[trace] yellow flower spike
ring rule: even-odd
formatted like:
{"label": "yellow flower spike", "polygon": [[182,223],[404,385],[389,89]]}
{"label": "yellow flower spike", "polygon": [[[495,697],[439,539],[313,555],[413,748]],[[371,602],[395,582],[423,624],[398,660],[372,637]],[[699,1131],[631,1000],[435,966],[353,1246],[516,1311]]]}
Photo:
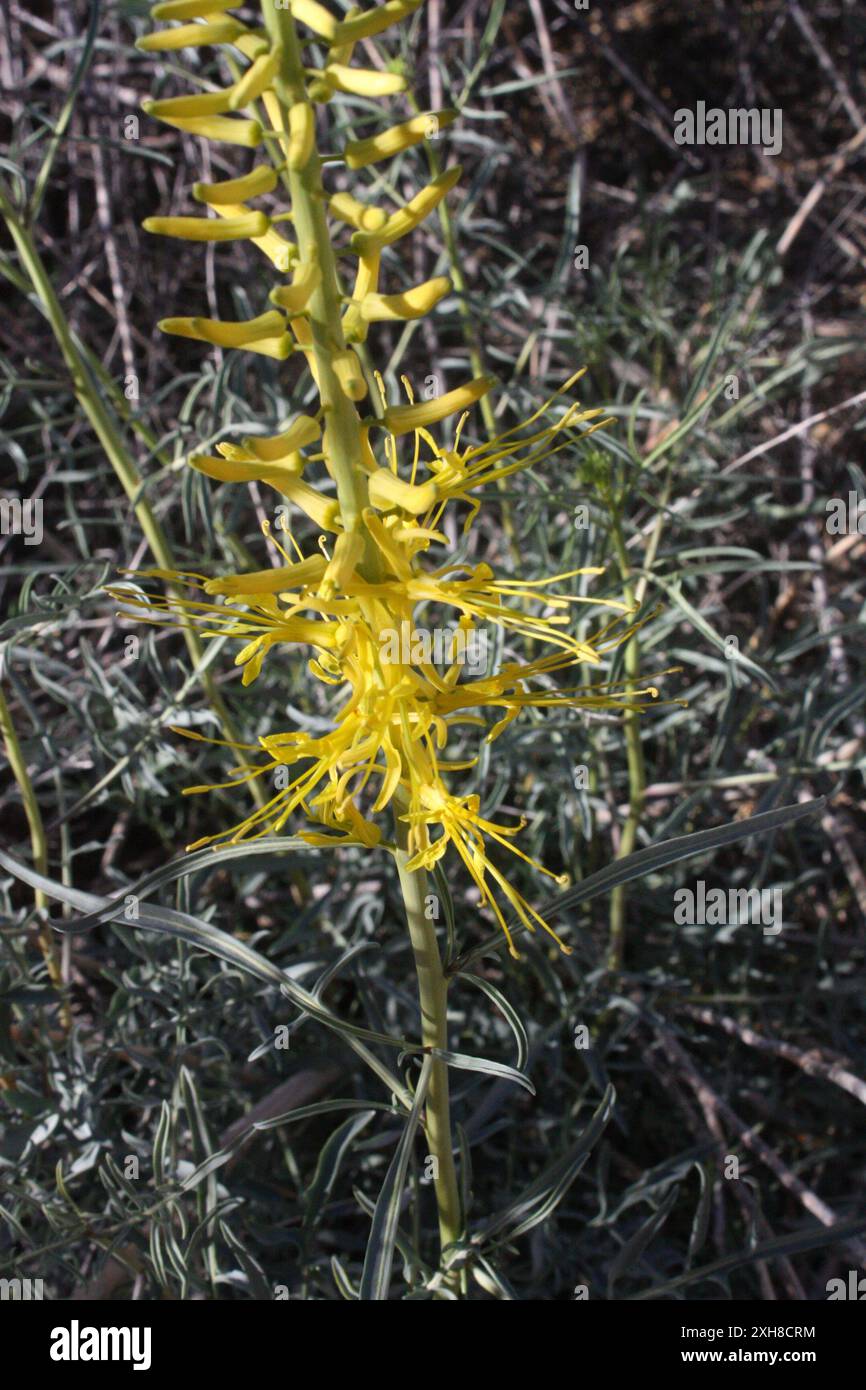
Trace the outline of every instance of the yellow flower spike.
{"label": "yellow flower spike", "polygon": [[338,192],[329,199],[328,206],[332,214],[340,220],[360,230],[375,232],[382,229],[388,221],[388,214],[384,209],[363,203],[348,192]]}
{"label": "yellow flower spike", "polygon": [[268,216],[261,212],[250,212],[243,215],[222,220],[206,218],[170,216],[146,218],[142,224],[144,230],[153,234],[171,236],[186,240],[216,242],[244,239],[263,236],[270,226]]}
{"label": "yellow flower spike", "polygon": [[296,265],[291,286],[281,286],[272,290],[269,295],[271,302],[288,312],[290,316],[300,314],[306,307],[311,297],[321,282],[321,270],[317,260],[312,260]]}
{"label": "yellow flower spike", "polygon": [[289,140],[287,154],[288,167],[296,172],[302,170],[308,162],[313,148],[315,136],[315,117],[313,109],[308,101],[294,103],[288,112],[289,126]]}
{"label": "yellow flower spike", "polygon": [[282,60],[282,48],[276,46],[271,52],[263,54],[256,58],[250,67],[230,90],[230,111],[242,109],[258,98],[266,90],[271,87],[275,76],[279,72]]}
{"label": "yellow flower spike", "polygon": [[292,589],[313,584],[322,579],[326,572],[328,562],[323,555],[313,555],[295,564],[252,573],[233,575],[206,581],[204,585],[205,594],[219,596],[234,596],[240,594],[275,594],[287,589]]}
{"label": "yellow flower spike", "polygon": [[285,320],[277,311],[270,311],[250,320],[233,322],[194,317],[182,318],[170,318],[159,321],[158,326],[162,332],[210,343],[217,346],[231,348],[241,348],[254,345],[261,339],[281,337],[285,331]]}
{"label": "yellow flower spike", "polygon": [[293,18],[300,21],[330,43],[335,40],[339,26],[336,17],[324,6],[320,4],[315,0],[291,0],[291,9]]}
{"label": "yellow flower spike", "polygon": [[165,21],[204,18],[238,7],[242,0],[164,0],[164,2],[154,5],[150,12],[152,19]]}
{"label": "yellow flower spike", "polygon": [[408,81],[402,75],[391,72],[348,67],[338,62],[328,62],[323,75],[336,90],[346,93],[376,98],[398,94],[406,90]]}
{"label": "yellow flower spike", "polygon": [[173,119],[223,114],[231,109],[229,91],[207,92],[157,100],[145,99],[141,104],[141,109],[150,116],[171,123]]}
{"label": "yellow flower spike", "polygon": [[354,350],[350,348],[343,352],[334,354],[331,360],[331,365],[344,392],[352,401],[359,401],[365,398],[368,392],[367,384],[364,378],[360,362]]}
{"label": "yellow flower spike", "polygon": [[345,162],[350,169],[356,170],[394,155],[419,143],[430,136],[431,127],[439,130],[451,124],[458,114],[454,109],[446,109],[417,116],[368,138],[347,143],[344,150]]}
{"label": "yellow flower spike", "polygon": [[398,508],[415,516],[423,515],[432,508],[438,499],[438,492],[434,482],[429,481],[421,485],[408,483],[397,477],[389,469],[380,469],[369,478],[369,495],[371,504],[381,511],[389,511]]}
{"label": "yellow flower spike", "polygon": [[366,294],[359,305],[361,317],[366,322],[418,319],[429,313],[453,287],[449,277],[436,277],[400,294],[384,295],[373,292]]}
{"label": "yellow flower spike", "polygon": [[390,433],[396,436],[424,427],[464,410],[483,396],[496,384],[496,378],[486,375],[474,379],[466,384],[429,401],[407,406],[387,407],[384,413],[384,424]]}
{"label": "yellow flower spike", "polygon": [[165,123],[179,130],[218,142],[239,145],[249,148],[253,148],[260,144],[263,137],[263,130],[258,120],[216,115],[181,117],[170,117],[163,115],[158,118]]}
{"label": "yellow flower spike", "polygon": [[195,200],[212,206],[242,203],[249,199],[272,192],[277,185],[278,175],[270,165],[259,165],[246,175],[240,177],[211,184],[200,182],[193,183],[192,194]]}
{"label": "yellow flower spike", "polygon": [[354,234],[351,240],[352,249],[360,256],[366,256],[400,239],[413,231],[438,205],[459,180],[462,173],[462,166],[456,165],[443,172],[422,189],[401,209],[389,217],[385,225],[380,230],[372,232],[359,231]]}
{"label": "yellow flower spike", "polygon": [[239,36],[249,32],[243,24],[233,19],[225,19],[207,23],[197,24],[193,23],[143,36],[136,41],[135,47],[144,52],[167,51],[190,47],[231,43]]}
{"label": "yellow flower spike", "polygon": [[[288,271],[299,254],[297,245],[283,239],[275,229],[269,225],[269,219],[265,219],[269,228],[262,234],[257,234],[250,237],[254,244],[259,247],[277,269],[284,273]],[[214,210],[219,216],[229,221],[252,215],[249,209],[243,204],[213,204]]]}
{"label": "yellow flower spike", "polygon": [[[412,14],[421,4],[423,0],[388,0],[385,4],[347,19],[336,25],[336,31],[332,38],[332,42],[338,45],[354,43],[362,39],[374,36],[393,24]],[[293,11],[297,7],[293,3]]]}
{"label": "yellow flower spike", "polygon": [[317,420],[309,416],[299,415],[288,429],[275,436],[269,437],[248,436],[242,440],[242,448],[263,462],[272,462],[294,453],[321,437],[321,427]]}

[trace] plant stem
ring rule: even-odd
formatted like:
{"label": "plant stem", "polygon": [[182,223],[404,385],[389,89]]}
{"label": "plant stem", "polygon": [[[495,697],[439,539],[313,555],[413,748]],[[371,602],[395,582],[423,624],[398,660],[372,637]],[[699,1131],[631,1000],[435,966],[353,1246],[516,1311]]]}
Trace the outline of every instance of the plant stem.
{"label": "plant stem", "polygon": [[[395,855],[417,975],[422,1027],[422,1041],[425,1047],[443,1049],[447,1048],[447,980],[443,972],[434,923],[425,912],[428,883],[426,870],[407,871],[409,827],[397,813],[396,821],[397,849]],[[433,1063],[426,1104],[426,1134],[434,1164],[434,1184],[438,1210],[441,1250],[460,1239],[462,1231],[462,1219],[451,1133],[448,1073],[447,1064],[437,1058]],[[450,1288],[457,1289],[458,1279],[456,1274],[447,1282]]]}
{"label": "plant stem", "polygon": [[[48,875],[47,839],[40,810],[11,714],[3,693],[0,688],[0,730],[11,770],[20,792],[30,833],[34,869],[44,876]],[[52,984],[60,996],[61,1020],[66,1031],[71,1027],[71,1018],[54,941],[48,927],[41,922],[38,931],[38,940]],[[39,888],[34,893],[35,908],[40,915],[47,907],[47,898]]]}
{"label": "plant stem", "polygon": [[[622,859],[633,853],[644,805],[646,781],[638,713],[632,709],[625,713],[624,722],[629,783],[629,808],[616,858]],[[619,885],[612,891],[610,907],[610,928],[607,963],[608,969],[616,972],[622,969],[625,946],[625,927],[626,891],[624,885]],[[625,601],[632,607],[636,606],[630,565],[618,515],[613,516],[613,538],[619,564]],[[627,689],[640,680],[641,650],[638,635],[634,634],[627,643],[624,656]]]}

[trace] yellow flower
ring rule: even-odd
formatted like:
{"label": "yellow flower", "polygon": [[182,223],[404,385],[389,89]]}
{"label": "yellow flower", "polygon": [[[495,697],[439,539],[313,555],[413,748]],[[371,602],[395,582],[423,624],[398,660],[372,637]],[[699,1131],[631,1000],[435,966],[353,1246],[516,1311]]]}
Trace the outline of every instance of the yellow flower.
{"label": "yellow flower", "polygon": [[[153,17],[182,23],[141,40],[138,47],[159,52],[209,44],[230,45],[233,82],[223,89],[147,101],[144,110],[182,131],[267,152],[251,171],[217,183],[195,183],[192,196],[215,215],[152,217],[143,224],[149,232],[203,242],[249,240],[288,281],[270,288],[271,308],[239,322],[187,314],[161,320],[166,333],[282,359],[298,352],[320,390],[320,404],[267,436],[255,434],[188,458],[191,467],[220,483],[261,482],[292,504],[281,509],[288,550],[264,527],[283,562],[272,568],[217,577],[151,570],[140,576],[172,585],[161,597],[124,585],[110,590],[126,612],[154,625],[194,624],[204,636],[232,639],[244,687],[257,680],[270,651],[301,653],[331,712],[326,733],[294,729],[268,733],[252,745],[228,744],[241,758],[221,787],[274,779],[273,793],[240,824],[197,841],[197,845],[277,834],[295,815],[308,824],[302,835],[313,844],[380,844],[395,816],[412,871],[432,868],[449,850],[461,858],[480,899],[509,937],[508,918],[555,935],[496,862],[502,851],[555,878],[514,843],[523,823],[505,826],[483,815],[478,793],[462,794],[451,780],[476,764],[465,740],[493,741],[528,708],[640,710],[658,691],[568,682],[583,664],[599,672],[608,654],[636,630],[627,604],[568,591],[570,580],[601,573],[597,568],[571,569],[535,580],[497,576],[490,564],[450,557],[443,519],[448,506],[467,506],[463,530],[470,528],[488,487],[549,459],[567,437],[581,438],[608,423],[601,410],[559,404],[579,372],[524,422],[483,443],[460,445],[468,411],[495,383],[486,374],[419,402],[404,378],[408,404],[387,402],[380,377],[381,408],[360,416],[368,384],[357,349],[376,323],[414,320],[430,312],[452,287],[447,277],[382,288],[383,250],[418,227],[457,184],[461,168],[448,168],[393,211],[323,186],[328,164],[317,152],[315,106],[341,91],[379,99],[405,90],[400,74],[351,66],[354,46],[415,11],[420,0],[391,0],[341,20],[317,0],[262,5],[263,29],[252,30],[226,15],[226,0],[163,0]],[[453,110],[413,116],[345,146],[344,165],[355,171],[419,144],[452,122]],[[497,628],[508,645],[525,637],[543,654],[490,669],[483,638]],[[328,217],[352,228],[346,253],[358,258],[350,296],[337,272]],[[570,622],[577,604],[592,604],[609,615],[595,633],[578,639]],[[319,543],[306,554],[284,518],[293,507],[316,525]],[[304,65],[296,23],[315,34],[317,66]],[[451,615],[437,648],[418,616]],[[437,440],[430,427],[459,416],[450,447]],[[298,244],[284,240],[276,227],[289,219]],[[271,199],[268,211],[248,206],[259,196]],[[237,76],[237,52],[248,64]]]}

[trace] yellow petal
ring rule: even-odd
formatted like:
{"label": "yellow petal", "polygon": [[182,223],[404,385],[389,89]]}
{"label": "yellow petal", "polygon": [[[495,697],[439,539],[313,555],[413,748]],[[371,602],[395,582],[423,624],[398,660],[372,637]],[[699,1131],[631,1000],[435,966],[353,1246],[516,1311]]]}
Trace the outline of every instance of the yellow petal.
{"label": "yellow petal", "polygon": [[351,349],[332,355],[331,364],[344,392],[351,400],[356,401],[364,399],[367,394],[367,386],[357,354]]}
{"label": "yellow petal", "polygon": [[180,118],[221,114],[229,110],[230,91],[210,93],[205,92],[158,100],[147,99],[142,102],[142,108],[146,113],[158,119],[169,120],[173,118]]}
{"label": "yellow petal", "polygon": [[285,310],[291,315],[300,314],[305,308],[321,281],[321,272],[317,259],[312,259],[298,265],[295,270],[291,285],[279,287],[271,291],[269,297],[272,303]]}
{"label": "yellow petal", "polygon": [[363,203],[348,192],[338,192],[330,198],[328,206],[332,214],[342,221],[360,230],[375,232],[384,227],[388,220],[388,215],[384,209]]}
{"label": "yellow petal", "polygon": [[336,62],[329,62],[325,70],[325,76],[338,91],[375,98],[396,94],[406,90],[407,80],[399,74],[385,71],[352,68]]}
{"label": "yellow petal", "polygon": [[196,317],[163,319],[157,325],[163,332],[207,342],[222,347],[242,347],[258,340],[281,336],[285,329],[285,320],[277,311],[269,311],[251,320],[234,322],[214,320]]}
{"label": "yellow petal", "polygon": [[183,20],[207,17],[239,6],[242,0],[164,0],[164,3],[158,3],[149,11],[153,20]]}
{"label": "yellow petal", "polygon": [[193,185],[192,193],[195,200],[212,205],[231,203],[237,204],[251,198],[271,192],[276,187],[278,179],[275,169],[268,165],[259,165],[246,175],[212,184],[198,182]]}
{"label": "yellow petal", "polygon": [[147,52],[174,50],[186,47],[230,43],[237,37],[246,32],[244,24],[232,19],[224,19],[209,23],[197,24],[193,23],[143,36],[136,41],[136,49]]}
{"label": "yellow petal", "polygon": [[399,508],[416,516],[427,512],[433,507],[438,499],[438,491],[434,482],[429,481],[421,485],[411,484],[399,478],[388,469],[379,469],[369,477],[369,496],[371,504],[383,512]]}
{"label": "yellow petal", "polygon": [[250,148],[257,146],[261,142],[263,133],[260,123],[255,120],[216,115],[206,116],[170,117],[164,115],[159,118],[169,125],[182,131],[220,142],[244,146]]}
{"label": "yellow petal", "polygon": [[433,211],[458,181],[462,173],[462,166],[456,165],[443,172],[427,185],[401,209],[391,215],[383,228],[374,232],[356,232],[351,239],[352,248],[358,255],[363,256],[392,243],[411,232]]}
{"label": "yellow petal", "polygon": [[289,139],[287,157],[289,167],[296,171],[302,170],[308,162],[314,146],[315,128],[315,118],[313,109],[308,101],[300,101],[291,107],[288,114],[289,122]]}
{"label": "yellow petal", "polygon": [[260,481],[270,482],[275,486],[285,478],[299,475],[302,469],[301,455],[297,454],[285,459],[265,464],[258,461],[250,463],[223,457],[192,455],[188,460],[189,465],[195,470],[215,480],[223,482],[237,482]]}
{"label": "yellow petal", "polygon": [[270,224],[267,215],[261,212],[250,212],[240,216],[221,220],[217,219],[190,217],[148,217],[142,224],[143,229],[154,234],[172,236],[187,240],[200,241],[228,241],[263,236]]}
{"label": "yellow petal", "polygon": [[345,161],[349,168],[355,170],[396,154],[419,143],[430,135],[431,122],[435,121],[437,130],[447,126],[456,118],[457,112],[453,110],[443,110],[418,116],[366,139],[348,142],[344,151]]}
{"label": "yellow petal", "polygon": [[316,0],[292,0],[291,7],[292,17],[300,21],[306,26],[330,42],[335,39],[339,27],[335,16]]}
{"label": "yellow petal", "polygon": [[282,458],[317,440],[321,435],[321,427],[317,421],[310,416],[300,415],[287,430],[273,437],[247,437],[242,440],[242,447],[260,460],[266,462]]}
{"label": "yellow petal", "polygon": [[336,539],[332,557],[325,571],[320,592],[326,597],[330,597],[336,590],[343,590],[352,578],[364,552],[364,537],[357,532],[342,532]]}
{"label": "yellow petal", "polygon": [[[423,0],[387,0],[387,3],[378,6],[374,9],[345,20],[336,26],[336,32],[332,37],[335,44],[348,44],[375,35],[414,12]],[[293,3],[293,9],[297,11],[297,5]]]}
{"label": "yellow petal", "polygon": [[339,519],[340,513],[339,504],[335,498],[326,497],[299,479],[287,478],[280,486],[280,490],[320,527],[325,530],[337,532],[342,529]]}
{"label": "yellow petal", "polygon": [[230,91],[230,110],[242,109],[260,96],[263,92],[271,87],[275,76],[279,71],[283,55],[282,47],[277,46],[271,52],[258,57]]}
{"label": "yellow petal", "polygon": [[365,322],[418,319],[429,312],[452,288],[450,279],[446,277],[435,277],[414,288],[395,295],[368,294],[361,300],[360,313]]}
{"label": "yellow petal", "polygon": [[308,585],[317,582],[325,573],[328,563],[325,557],[319,554],[311,556],[296,564],[274,568],[263,571],[232,575],[206,581],[204,589],[207,594],[229,596],[240,594],[275,593]]}
{"label": "yellow petal", "polygon": [[[298,254],[298,248],[296,244],[284,240],[277,231],[269,226],[263,235],[255,235],[250,238],[281,272],[287,272]],[[215,204],[214,209],[220,217],[230,220],[250,215],[250,210],[242,204]]]}
{"label": "yellow petal", "polygon": [[428,426],[451,415],[462,411],[486,394],[496,383],[496,378],[488,375],[476,378],[462,386],[429,401],[406,406],[387,407],[384,414],[384,424],[391,433],[397,435]]}

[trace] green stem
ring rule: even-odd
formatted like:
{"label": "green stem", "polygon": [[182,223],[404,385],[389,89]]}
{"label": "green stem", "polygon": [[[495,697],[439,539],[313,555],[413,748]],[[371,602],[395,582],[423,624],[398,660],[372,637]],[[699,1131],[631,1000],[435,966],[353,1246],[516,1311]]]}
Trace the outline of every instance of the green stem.
{"label": "green stem", "polygon": [[[624,723],[629,784],[629,810],[623,829],[616,859],[623,859],[634,851],[645,800],[646,777],[638,714],[634,710],[625,712]],[[612,891],[610,907],[610,928],[607,963],[609,969],[616,972],[622,969],[625,946],[625,932],[626,890],[624,885],[619,885]],[[636,607],[635,593],[631,580],[631,569],[618,516],[613,517],[613,541],[619,564],[625,601],[632,607]],[[638,635],[634,634],[627,643],[624,658],[627,689],[640,682],[641,650]]]}
{"label": "green stem", "polygon": [[[397,811],[396,823],[397,848],[395,855],[417,975],[422,1027],[422,1042],[426,1048],[447,1049],[447,980],[443,972],[434,923],[425,911],[428,887],[427,870],[408,871],[408,826]],[[426,1134],[434,1164],[434,1185],[438,1210],[441,1251],[461,1238],[462,1218],[451,1132],[448,1071],[446,1062],[436,1059],[433,1064],[426,1103]],[[448,1280],[448,1286],[456,1290],[459,1281],[456,1274]]]}
{"label": "green stem", "polygon": [[[333,367],[335,355],[346,352],[336,262],[326,216],[326,201],[321,179],[321,160],[315,140],[304,168],[287,170],[295,237],[302,261],[317,260],[322,278],[305,311],[311,330],[319,392],[327,434],[325,443],[326,463],[336,483],[342,524],[346,532],[363,531],[362,513],[368,504],[366,476],[362,467],[360,420],[353,401],[345,393]],[[282,71],[274,84],[286,130],[288,108],[307,99],[301,47],[290,11],[276,9],[271,0],[262,0],[263,21],[275,45],[282,47]],[[372,539],[367,537],[364,571],[369,579],[380,577],[381,563]]]}
{"label": "green stem", "polygon": [[[47,839],[40,810],[11,714],[2,690],[0,688],[0,729],[11,771],[20,792],[30,834],[34,870],[47,877],[48,867]],[[64,1026],[67,1030],[72,1024],[54,942],[49,928],[41,924],[38,931],[38,940],[52,984],[61,996],[61,1015]],[[34,893],[35,906],[40,915],[47,907],[48,901],[42,890],[36,889]]]}

